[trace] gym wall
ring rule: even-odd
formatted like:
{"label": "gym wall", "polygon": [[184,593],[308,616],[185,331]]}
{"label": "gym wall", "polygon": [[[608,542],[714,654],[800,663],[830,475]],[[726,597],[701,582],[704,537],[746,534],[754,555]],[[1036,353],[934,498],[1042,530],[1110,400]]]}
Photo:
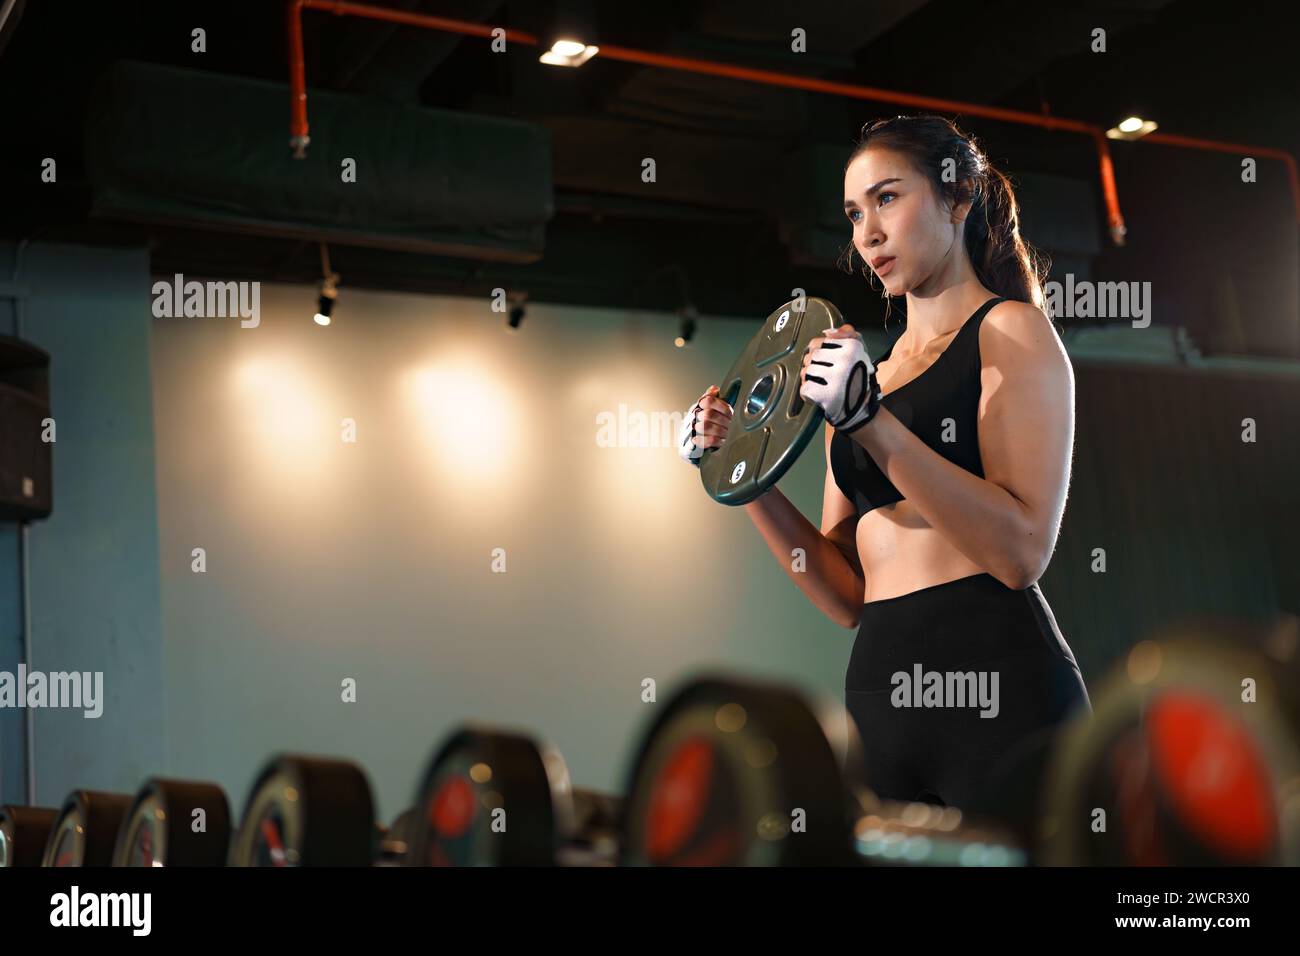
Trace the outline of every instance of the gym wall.
{"label": "gym wall", "polygon": [[[517,725],[548,735],[567,754],[575,779],[598,787],[621,788],[630,744],[654,709],[640,700],[641,681],[655,678],[662,694],[703,666],[777,675],[834,697],[840,691],[852,633],[825,620],[787,582],[743,513],[714,504],[672,451],[670,433],[658,447],[600,447],[598,415],[679,410],[730,362],[753,331],[749,323],[703,318],[689,350],[674,347],[675,324],[667,316],[532,305],[517,333],[485,301],[347,290],[328,330],[312,325],[313,288],[263,284],[260,328],[242,329],[235,319],[158,319],[154,325],[153,353],[170,771],[183,777],[215,777],[239,801],[270,747],[352,757],[372,773],[383,819],[408,804],[431,747],[463,719]],[[810,514],[819,510],[823,456],[809,454],[782,486]],[[357,703],[341,702],[344,678],[357,680]],[[191,571],[195,547],[206,549],[207,573]],[[356,420],[356,443],[343,442],[344,418]],[[496,548],[504,549],[505,573],[493,571]]]}
{"label": "gym wall", "polygon": [[[50,399],[56,426],[53,515],[28,527],[28,571],[33,670],[104,672],[102,717],[87,719],[79,709],[26,709],[34,724],[38,805],[58,805],[74,786],[133,792],[143,779],[167,764],[163,635],[159,619],[158,525],[150,371],[149,255],[145,249],[73,246],[32,242],[19,253],[14,243],[0,243],[0,276],[26,295],[0,300],[0,331],[21,336],[51,354]],[[12,522],[0,525],[0,669],[15,674],[22,647],[22,589],[19,530]],[[22,788],[20,743],[24,710],[0,707],[0,793],[5,801],[29,803]]]}

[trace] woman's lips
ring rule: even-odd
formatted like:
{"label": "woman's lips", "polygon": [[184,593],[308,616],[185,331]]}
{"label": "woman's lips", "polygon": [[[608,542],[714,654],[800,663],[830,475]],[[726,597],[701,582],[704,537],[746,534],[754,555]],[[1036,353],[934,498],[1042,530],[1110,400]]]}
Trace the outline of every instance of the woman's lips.
{"label": "woman's lips", "polygon": [[873,267],[876,274],[880,277],[887,275],[892,269],[896,260],[893,256],[879,262]]}

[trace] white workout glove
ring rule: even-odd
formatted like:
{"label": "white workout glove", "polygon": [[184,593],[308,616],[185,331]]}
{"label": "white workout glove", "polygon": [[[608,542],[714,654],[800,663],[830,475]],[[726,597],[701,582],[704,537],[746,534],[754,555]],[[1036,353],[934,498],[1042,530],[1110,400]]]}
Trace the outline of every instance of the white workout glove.
{"label": "white workout glove", "polygon": [[677,448],[679,456],[688,463],[699,467],[703,449],[694,444],[696,415],[697,416],[702,407],[697,402],[684,416],[682,427],[679,431],[677,441]]}
{"label": "white workout glove", "polygon": [[861,337],[856,335],[826,339],[811,354],[805,368],[800,394],[803,398],[820,406],[825,413],[828,422],[839,431],[851,433],[872,419],[880,406],[880,388],[875,379],[875,367],[868,356]]}
{"label": "white workout glove", "polygon": [[[698,467],[705,449],[696,444],[696,437],[704,437],[697,430],[705,401],[710,399],[719,406],[725,405],[734,414],[734,408],[720,399],[715,386],[710,388],[685,415],[677,437],[677,447],[679,456],[688,463]],[[713,441],[712,445],[716,447],[718,441]]]}

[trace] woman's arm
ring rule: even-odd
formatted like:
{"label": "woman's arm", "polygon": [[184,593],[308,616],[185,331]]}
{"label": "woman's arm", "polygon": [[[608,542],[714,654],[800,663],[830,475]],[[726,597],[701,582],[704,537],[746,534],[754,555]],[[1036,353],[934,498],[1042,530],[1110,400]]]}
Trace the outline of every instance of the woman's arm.
{"label": "woman's arm", "polygon": [[[834,431],[827,427],[825,443],[828,463],[824,493],[822,529],[818,530],[779,490],[775,488],[744,506],[772,553],[794,583],[831,620],[846,628],[856,627],[860,618],[864,588],[864,579],[856,548],[856,510],[835,484],[829,465],[829,445]],[[806,556],[806,570],[794,570],[792,550],[802,547]]]}
{"label": "woman's arm", "polygon": [[1073,444],[1074,418],[1074,380],[1068,357],[1045,314],[1027,303],[1005,302],[990,310],[980,330],[982,392],[978,414],[978,437],[985,478],[978,477],[934,452],[884,408],[868,423],[850,436],[865,448],[888,478],[929,524],[963,554],[1007,586],[1020,591],[1041,578],[1054,548],[1065,504]]}

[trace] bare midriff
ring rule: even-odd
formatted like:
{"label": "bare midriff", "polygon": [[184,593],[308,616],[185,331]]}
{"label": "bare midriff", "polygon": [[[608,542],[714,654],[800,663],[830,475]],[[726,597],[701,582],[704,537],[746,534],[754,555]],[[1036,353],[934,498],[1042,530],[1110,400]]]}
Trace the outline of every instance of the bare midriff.
{"label": "bare midriff", "polygon": [[[856,543],[865,581],[863,603],[901,596],[925,588],[983,572],[981,568],[959,551],[938,531],[930,526],[911,501],[903,500],[876,508],[860,517],[856,529]],[[955,331],[931,343],[923,353],[902,358],[893,354],[877,367],[877,377],[884,395],[906,384],[923,373],[946,347]]]}

